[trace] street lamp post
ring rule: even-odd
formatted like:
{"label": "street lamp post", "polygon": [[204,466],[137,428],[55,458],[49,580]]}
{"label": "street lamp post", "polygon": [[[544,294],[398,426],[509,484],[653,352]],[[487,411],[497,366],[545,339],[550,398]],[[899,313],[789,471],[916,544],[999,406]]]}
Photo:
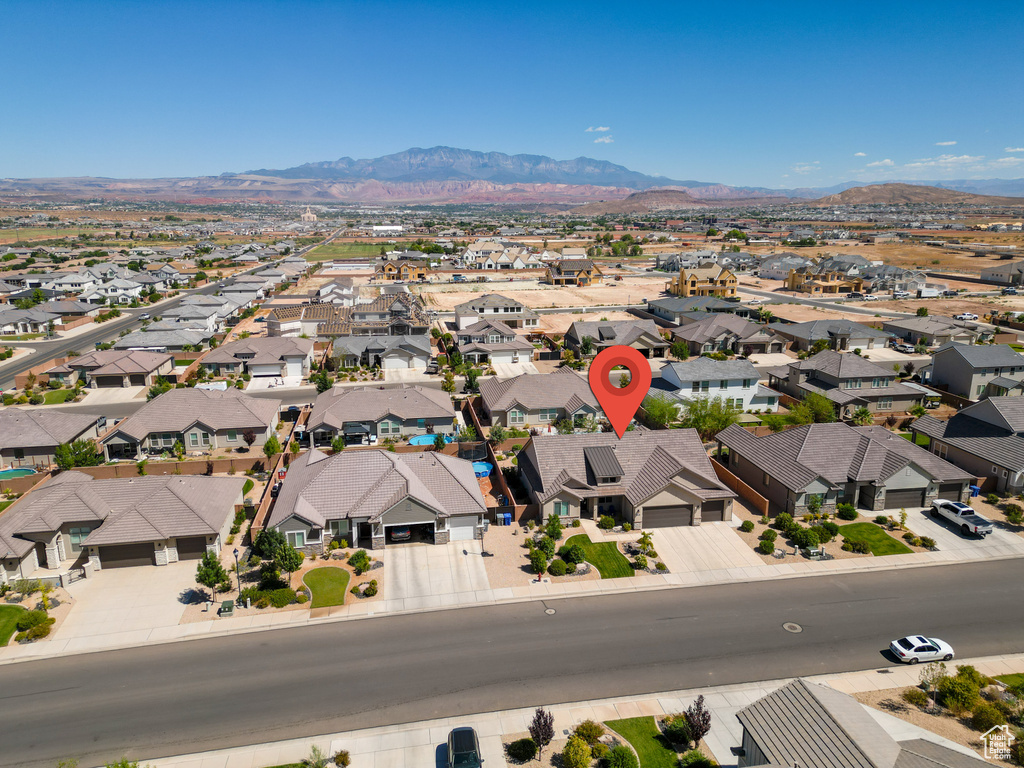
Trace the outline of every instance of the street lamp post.
{"label": "street lamp post", "polygon": [[236,578],[238,589],[240,599],[241,588],[240,583],[240,573],[238,557],[239,555],[239,551],[236,547],[233,552],[236,568]]}

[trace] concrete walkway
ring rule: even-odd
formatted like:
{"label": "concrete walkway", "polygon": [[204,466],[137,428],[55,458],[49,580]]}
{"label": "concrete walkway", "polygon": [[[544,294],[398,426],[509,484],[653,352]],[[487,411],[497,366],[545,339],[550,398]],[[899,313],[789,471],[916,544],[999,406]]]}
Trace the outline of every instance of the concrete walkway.
{"label": "concrete walkway", "polygon": [[[456,726],[472,726],[479,735],[482,755],[487,765],[498,766],[505,764],[501,736],[527,731],[533,708],[490,712],[458,718],[444,718],[403,725],[375,728],[147,761],[154,768],[260,768],[299,761],[308,756],[312,745],[319,745],[330,758],[339,749],[349,750],[353,764],[365,768],[443,767],[443,748],[449,731]],[[739,710],[790,681],[785,679],[690,690],[671,690],[641,698],[623,698],[574,702],[547,707],[554,715],[556,740],[565,738],[579,722],[589,718],[599,721],[644,716],[658,716],[683,711],[700,694],[712,713],[712,728],[705,740],[713,756],[722,766],[736,766],[736,758],[731,749],[741,744],[742,729],[735,715]],[[849,694],[915,685],[919,682],[920,669],[906,666],[881,668],[836,675],[826,675],[804,678]],[[865,706],[870,715],[897,741],[920,738],[978,757],[972,750],[898,718]],[[987,675],[1024,671],[1024,653],[1006,656],[961,660]]]}

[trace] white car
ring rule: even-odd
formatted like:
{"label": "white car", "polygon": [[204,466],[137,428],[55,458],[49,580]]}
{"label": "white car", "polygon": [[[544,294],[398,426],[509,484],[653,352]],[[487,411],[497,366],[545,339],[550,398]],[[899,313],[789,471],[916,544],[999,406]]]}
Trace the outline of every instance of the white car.
{"label": "white car", "polygon": [[979,319],[979,315],[967,312],[963,312],[954,316],[954,319],[966,321],[975,321]]}
{"label": "white car", "polygon": [[899,661],[904,663],[915,664],[919,662],[948,661],[954,658],[954,651],[948,643],[936,638],[929,638],[919,635],[903,637],[891,642],[889,648]]}
{"label": "white car", "polygon": [[868,294],[864,296],[864,301],[877,301],[878,297],[872,294]]}
{"label": "white car", "polygon": [[746,303],[751,306],[755,306],[760,305],[763,303],[762,299],[758,298],[753,298]]}

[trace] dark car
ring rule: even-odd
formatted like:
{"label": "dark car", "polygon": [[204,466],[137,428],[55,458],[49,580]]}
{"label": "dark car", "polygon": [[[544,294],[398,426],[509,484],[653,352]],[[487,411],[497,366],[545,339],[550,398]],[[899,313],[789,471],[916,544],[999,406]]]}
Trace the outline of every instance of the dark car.
{"label": "dark car", "polygon": [[1012,287],[1002,288],[1001,295],[1018,295],[1018,290]]}
{"label": "dark car", "polygon": [[474,729],[470,727],[460,727],[452,730],[449,735],[448,742],[447,768],[481,768],[483,760],[480,754],[479,741]]}
{"label": "dark car", "polygon": [[277,498],[279,494],[282,484],[279,480],[272,486],[271,491],[271,498]]}
{"label": "dark car", "polygon": [[411,540],[411,528],[408,526],[398,526],[390,528],[391,537],[393,542],[407,541]]}
{"label": "dark car", "polygon": [[864,299],[864,294],[860,292],[850,292],[846,295],[848,299]]}

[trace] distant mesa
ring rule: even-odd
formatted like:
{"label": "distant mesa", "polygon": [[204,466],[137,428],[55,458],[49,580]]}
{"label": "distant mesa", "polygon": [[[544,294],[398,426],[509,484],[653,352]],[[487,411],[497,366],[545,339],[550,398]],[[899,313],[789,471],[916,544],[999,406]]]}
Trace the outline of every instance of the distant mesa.
{"label": "distant mesa", "polygon": [[1023,201],[1018,197],[1006,197],[976,194],[939,187],[900,183],[885,183],[851,188],[839,193],[820,198],[815,203],[824,206],[859,205],[890,205],[913,204],[955,205],[998,205],[1003,204],[1020,205]]}

